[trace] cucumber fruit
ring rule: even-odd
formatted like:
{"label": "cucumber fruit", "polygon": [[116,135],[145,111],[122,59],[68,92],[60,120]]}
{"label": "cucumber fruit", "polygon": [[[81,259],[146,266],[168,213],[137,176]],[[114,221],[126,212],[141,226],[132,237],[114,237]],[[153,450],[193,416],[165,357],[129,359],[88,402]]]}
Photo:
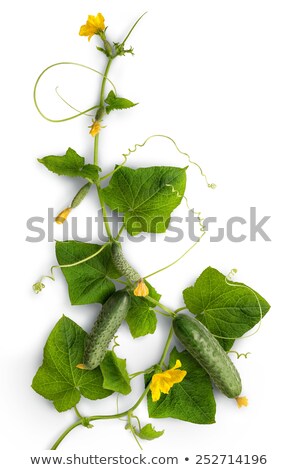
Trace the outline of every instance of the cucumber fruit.
{"label": "cucumber fruit", "polygon": [[103,360],[109,344],[126,316],[130,306],[130,295],[125,290],[115,292],[115,293],[110,296],[103,306],[101,311],[86,341],[84,352],[83,363],[79,368],[92,370],[96,368]]}
{"label": "cucumber fruit", "polygon": [[199,363],[206,371],[219,390],[225,395],[230,398],[235,398],[239,396],[242,389],[242,385],[239,373],[225,351],[214,337],[204,325],[196,319],[184,314],[178,314],[173,321],[173,328],[176,336],[186,349]]}
{"label": "cucumber fruit", "polygon": [[141,277],[137,271],[128,263],[124,256],[121,245],[119,242],[113,241],[115,242],[112,242],[111,250],[111,254],[114,265],[118,271],[130,281],[130,282],[134,283],[138,281]]}

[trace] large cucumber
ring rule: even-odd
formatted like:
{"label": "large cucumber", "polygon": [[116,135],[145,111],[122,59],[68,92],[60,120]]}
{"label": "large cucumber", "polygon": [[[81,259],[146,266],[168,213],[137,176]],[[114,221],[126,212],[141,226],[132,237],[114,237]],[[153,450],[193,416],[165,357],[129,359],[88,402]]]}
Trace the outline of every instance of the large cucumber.
{"label": "large cucumber", "polygon": [[112,244],[111,249],[111,254],[113,262],[118,271],[124,276],[131,282],[134,283],[138,281],[141,277],[137,271],[128,263],[124,256],[121,245],[119,242],[114,241]]}
{"label": "large cucumber", "polygon": [[199,363],[207,372],[219,390],[223,392],[228,398],[235,398],[240,395],[242,388],[241,380],[238,372],[234,365],[224,350],[219,343],[204,325],[196,319],[184,314],[178,314],[173,321],[173,327],[175,334],[186,349]]}
{"label": "large cucumber", "polygon": [[103,360],[107,349],[110,342],[126,316],[130,306],[130,295],[125,291],[117,291],[106,301],[96,321],[93,326],[92,330],[86,341],[84,353],[83,363],[80,368],[89,369],[91,370],[96,368]]}

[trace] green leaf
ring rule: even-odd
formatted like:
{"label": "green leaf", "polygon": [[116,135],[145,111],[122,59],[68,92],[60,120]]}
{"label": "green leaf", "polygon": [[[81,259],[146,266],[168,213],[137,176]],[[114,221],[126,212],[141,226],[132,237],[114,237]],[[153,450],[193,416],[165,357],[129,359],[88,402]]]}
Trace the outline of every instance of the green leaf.
{"label": "green leaf", "polygon": [[49,336],[44,349],[44,356],[43,363],[33,379],[32,386],[34,390],[45,398],[52,401],[56,409],[60,412],[65,411],[75,406],[79,401],[82,396],[93,400],[105,398],[113,392],[103,389],[103,378],[99,368],[91,371],[84,370],[80,370],[75,366],[82,361],[85,339],[87,335],[81,327],[67,317],[63,316],[57,323]]}
{"label": "green leaf", "polygon": [[135,106],[139,103],[134,103],[131,101],[125,98],[117,97],[114,92],[114,91],[111,90],[105,100],[105,102],[108,106],[106,107],[106,111],[108,115],[112,110],[118,110],[130,108]]}
{"label": "green leaf", "polygon": [[78,175],[79,176],[88,180],[95,183],[98,181],[99,177],[99,171],[101,171],[101,170],[98,166],[91,164],[85,164],[82,169]]}
{"label": "green leaf", "polygon": [[120,167],[113,175],[108,186],[102,190],[105,201],[112,210],[124,213],[124,221],[128,232],[132,235],[136,235],[142,231],[146,232],[159,233],[165,232],[168,226],[171,213],[180,203],[184,194],[186,182],[186,168],[157,166],[155,167],[141,168],[136,170],[126,167]]}
{"label": "green leaf", "polygon": [[[183,293],[186,306],[214,335],[232,338],[238,338],[248,331],[261,320],[261,310],[263,317],[268,311],[270,306],[265,299],[244,284],[237,283],[230,281],[228,284],[224,275],[214,268],[208,267],[199,277],[193,286],[185,289]],[[229,350],[234,343],[234,339],[218,339],[225,350]]]}
{"label": "green leaf", "polygon": [[114,351],[107,351],[103,360],[100,365],[104,380],[103,385],[104,388],[110,390],[126,395],[131,392],[130,379],[126,367],[126,359],[122,359],[117,357]]}
{"label": "green leaf", "polygon": [[[133,338],[135,338],[149,334],[153,334],[155,332],[157,323],[156,313],[153,310],[155,306],[152,302],[142,297],[138,297],[131,293],[131,305],[127,315],[126,320]],[[149,289],[149,296],[157,300],[159,300],[161,296],[157,292],[147,281],[144,281]]]}
{"label": "green leaf", "polygon": [[135,434],[140,438],[146,440],[152,440],[158,438],[164,434],[164,430],[162,431],[156,431],[152,424],[148,424],[144,426],[139,430],[139,431],[135,429]]}
{"label": "green leaf", "polygon": [[98,173],[101,169],[95,165],[85,164],[85,159],[77,154],[73,149],[69,148],[64,156],[47,156],[37,160],[44,165],[48,170],[57,174],[61,176],[80,177],[84,178],[92,182],[96,182],[98,178]]}
{"label": "green leaf", "polygon": [[[120,276],[113,263],[111,257],[110,245],[107,245],[98,255],[87,261],[76,266],[65,268],[61,268],[68,284],[69,294],[70,300],[72,305],[79,305],[95,303],[104,303],[116,289],[111,279],[116,279]],[[84,259],[97,252],[101,247],[101,245],[91,244],[75,241],[66,241],[62,242],[58,241],[56,244],[56,254],[59,265],[65,265],[72,264]]]}
{"label": "green leaf", "polygon": [[[174,348],[170,355],[170,359],[169,368],[173,367],[177,359],[181,361],[182,365],[181,369],[188,372],[182,382],[176,384],[170,389],[169,394],[161,394],[160,398],[157,402],[153,402],[149,392],[147,400],[149,416],[153,418],[166,418],[170,417],[198,424],[211,424],[215,422],[216,403],[214,398],[212,386],[209,376],[193,357],[187,351],[179,352]],[[146,376],[146,382],[150,380],[150,376]]]}

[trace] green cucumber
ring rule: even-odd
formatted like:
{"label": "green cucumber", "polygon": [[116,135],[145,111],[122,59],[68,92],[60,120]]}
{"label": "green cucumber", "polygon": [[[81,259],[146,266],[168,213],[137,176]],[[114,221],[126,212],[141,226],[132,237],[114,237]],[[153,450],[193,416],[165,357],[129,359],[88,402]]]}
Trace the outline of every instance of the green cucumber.
{"label": "green cucumber", "polygon": [[113,262],[117,270],[131,282],[134,283],[138,281],[141,277],[137,271],[128,263],[124,256],[121,245],[119,242],[114,241],[112,244],[111,249],[111,254]]}
{"label": "green cucumber", "polygon": [[214,337],[204,325],[196,319],[184,314],[178,314],[173,321],[173,328],[176,336],[186,349],[199,363],[206,371],[219,390],[225,395],[230,398],[235,398],[239,396],[242,389],[242,385],[239,373],[225,351]]}
{"label": "green cucumber", "polygon": [[101,311],[86,341],[84,352],[83,363],[80,368],[92,370],[96,368],[103,360],[109,344],[126,316],[130,306],[130,295],[124,290],[116,292],[110,296],[103,306]]}
{"label": "green cucumber", "polygon": [[73,199],[71,204],[71,208],[75,208],[79,206],[79,205],[87,195],[92,185],[91,183],[87,183],[80,189]]}

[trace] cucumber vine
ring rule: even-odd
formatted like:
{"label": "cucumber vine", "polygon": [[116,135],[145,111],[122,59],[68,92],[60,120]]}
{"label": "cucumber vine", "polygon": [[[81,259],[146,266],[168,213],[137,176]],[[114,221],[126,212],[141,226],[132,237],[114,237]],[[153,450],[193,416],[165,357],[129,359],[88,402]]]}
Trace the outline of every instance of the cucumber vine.
{"label": "cucumber vine", "polygon": [[[150,419],[170,417],[198,424],[211,424],[215,422],[216,405],[212,382],[230,398],[235,398],[239,406],[247,406],[247,398],[239,396],[242,386],[240,377],[227,353],[235,353],[237,358],[249,356],[231,349],[235,340],[260,323],[270,307],[266,300],[250,287],[231,280],[235,270],[226,276],[210,266],[199,275],[194,284],[183,291],[184,304],[174,311],[160,301],[161,296],[147,279],[175,265],[195,247],[206,233],[201,213],[193,210],[198,220],[200,233],[197,240],[173,262],[148,274],[139,274],[127,260],[123,251],[121,234],[125,230],[133,237],[141,233],[162,233],[167,230],[172,212],[184,200],[190,211],[190,206],[185,195],[187,167],[157,166],[133,169],[127,166],[128,158],[154,138],[162,138],[173,144],[178,152],[188,160],[191,169],[196,166],[209,188],[214,189],[216,184],[210,182],[200,166],[178,147],[174,139],[162,134],[152,135],[123,154],[123,162],[105,175],[101,172],[99,156],[99,139],[104,133],[103,121],[114,111],[134,108],[138,104],[119,96],[116,87],[108,76],[114,59],[133,53],[133,48],[126,45],[131,34],[143,15],[134,23],[122,42],[111,42],[107,37],[104,16],[100,12],[95,16],[90,15],[78,33],[91,39],[94,35],[100,42],[96,49],[104,55],[106,63],[103,72],[75,62],[61,62],[49,66],[38,77],[34,87],[34,103],[41,116],[51,122],[63,122],[82,116],[92,116],[89,133],[94,143],[92,164],[88,162],[70,147],[63,156],[49,155],[37,160],[50,171],[61,176],[84,179],[84,183],[72,200],[56,217],[56,222],[61,225],[90,193],[91,186],[95,186],[108,241],[101,245],[70,240],[56,243],[57,264],[50,268],[50,274],[42,276],[32,287],[36,293],[42,292],[47,279],[55,281],[54,270],[61,269],[67,281],[71,305],[102,304],[102,309],[92,331],[88,334],[75,322],[64,316],[56,323],[45,345],[43,362],[33,379],[32,386],[35,391],[52,402],[58,413],[74,409],[76,420],[58,438],[51,449],[56,449],[72,430],[79,426],[92,428],[95,421],[125,418],[126,426],[140,447],[140,440],[151,440],[161,436],[165,431],[156,431],[151,423],[142,424],[135,412],[145,398]],[[101,85],[97,104],[81,112],[66,101],[56,88],[57,95],[77,114],[61,119],[48,118],[40,109],[37,99],[38,84],[48,70],[61,65],[81,66],[101,75]],[[169,319],[169,331],[158,362],[136,372],[128,373],[126,360],[116,355],[119,338],[116,334],[121,323],[126,322],[133,338],[154,334],[157,326],[157,313]],[[102,400],[114,393],[118,397],[132,392],[131,383],[140,375],[144,375],[144,390],[136,402],[129,409],[112,414],[82,416],[78,408],[81,397],[93,400]],[[112,233],[107,211],[107,207],[122,216],[122,224],[116,236]],[[102,182],[107,180],[109,185],[102,187]],[[179,349],[174,345],[175,335]]]}

